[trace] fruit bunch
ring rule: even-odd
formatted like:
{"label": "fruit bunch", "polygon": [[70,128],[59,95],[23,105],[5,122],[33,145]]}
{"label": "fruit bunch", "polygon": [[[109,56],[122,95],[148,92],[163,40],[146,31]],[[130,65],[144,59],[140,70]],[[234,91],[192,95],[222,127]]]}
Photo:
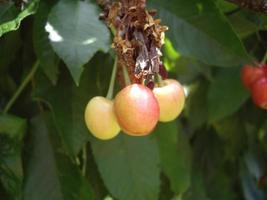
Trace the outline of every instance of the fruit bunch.
{"label": "fruit bunch", "polygon": [[134,136],[145,136],[152,132],[158,121],[165,122],[171,121],[179,116],[184,106],[185,96],[183,88],[178,81],[170,79],[162,80],[161,86],[156,87],[152,90],[141,84],[131,84],[127,86],[118,93],[113,101],[103,97],[95,97],[90,100],[85,110],[85,121],[87,126],[90,131],[96,138],[106,140],[114,138],[120,131],[122,129],[124,133]]}
{"label": "fruit bunch", "polygon": [[250,65],[245,65],[242,69],[241,73],[241,77],[243,84],[251,93],[253,101],[256,105],[263,109],[267,109],[267,65],[265,64],[257,64],[256,66]]}
{"label": "fruit bunch", "polygon": [[[184,106],[185,96],[183,88],[177,80],[166,79],[167,73],[160,58],[162,54],[160,50],[164,42],[165,31],[169,28],[163,25],[160,19],[154,19],[156,10],[146,10],[146,0],[137,0],[133,1],[125,0],[118,1],[100,0],[96,0],[104,12],[100,16],[111,30],[114,36],[112,46],[116,54],[116,61],[114,65],[114,70],[118,66],[117,80],[121,83],[123,89],[117,94],[114,100],[112,100],[113,89],[116,72],[112,75],[110,87],[107,98],[101,97],[95,97],[89,101],[85,111],[85,121],[88,128],[95,137],[106,140],[115,137],[121,130],[128,135],[137,136],[142,136],[147,135],[153,131],[158,121],[165,122],[174,120],[181,112]],[[124,79],[121,81],[122,75]],[[155,82],[159,83],[158,86]]]}

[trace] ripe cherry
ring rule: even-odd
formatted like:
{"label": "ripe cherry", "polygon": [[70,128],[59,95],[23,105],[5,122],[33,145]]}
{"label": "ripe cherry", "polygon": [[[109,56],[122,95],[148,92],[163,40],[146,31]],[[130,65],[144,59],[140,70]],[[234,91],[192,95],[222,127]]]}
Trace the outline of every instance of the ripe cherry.
{"label": "ripe cherry", "polygon": [[113,102],[110,100],[103,97],[93,97],[89,102],[86,107],[85,112],[85,121],[87,126],[90,131],[95,137],[99,139],[106,140],[114,138],[115,136],[119,134],[120,130],[120,128],[117,122],[116,116],[115,116],[113,108]]}
{"label": "ripe cherry", "polygon": [[267,71],[265,67],[254,67],[250,65],[245,65],[242,69],[241,74],[241,78],[244,85],[247,89],[251,90],[252,88],[253,83],[263,77],[267,75],[264,74],[267,74],[266,71]]}
{"label": "ripe cherry", "polygon": [[184,107],[185,101],[185,95],[184,90],[180,83],[178,81],[171,79],[167,79],[162,82],[164,86],[160,87],[156,87],[153,91],[158,101],[160,109],[160,117],[159,121],[164,122],[168,122],[173,120],[180,115],[181,112]]}
{"label": "ripe cherry", "polygon": [[252,98],[255,104],[261,108],[266,109],[267,109],[267,77],[266,79],[265,77],[260,79],[253,84],[252,91]]}
{"label": "ripe cherry", "polygon": [[143,136],[149,134],[155,127],[158,121],[159,117],[159,106],[157,101],[153,93],[150,89],[145,86],[138,84],[133,84],[126,87],[117,94],[114,101],[114,108],[116,116],[117,116],[118,122],[122,129],[125,133],[134,136]]}

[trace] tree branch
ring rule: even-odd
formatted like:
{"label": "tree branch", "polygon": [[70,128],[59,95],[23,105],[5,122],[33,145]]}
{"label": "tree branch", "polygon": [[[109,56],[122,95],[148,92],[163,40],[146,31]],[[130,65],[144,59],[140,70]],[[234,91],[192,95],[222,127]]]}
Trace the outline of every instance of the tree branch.
{"label": "tree branch", "polygon": [[227,0],[227,1],[235,4],[241,7],[242,8],[248,9],[256,12],[260,12],[266,14],[267,14],[267,0]]}

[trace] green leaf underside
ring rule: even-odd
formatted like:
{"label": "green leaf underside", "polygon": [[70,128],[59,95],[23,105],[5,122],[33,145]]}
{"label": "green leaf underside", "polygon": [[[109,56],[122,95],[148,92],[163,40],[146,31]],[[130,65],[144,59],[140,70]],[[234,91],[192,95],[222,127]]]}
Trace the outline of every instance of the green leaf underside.
{"label": "green leaf underside", "polygon": [[148,137],[130,137],[123,133],[112,140],[104,142],[95,139],[91,140],[93,154],[95,158],[98,168],[106,186],[113,196],[121,200],[150,200],[158,198],[160,183],[159,174],[160,176],[159,159],[159,155],[156,142],[152,139]]}
{"label": "green leaf underside", "polygon": [[48,24],[46,25],[46,29],[49,33],[49,38],[53,48],[58,55],[66,64],[71,73],[73,78],[78,86],[79,80],[83,70],[83,65],[87,63],[99,49],[100,50],[107,52],[110,46],[110,36],[109,32],[107,28],[98,18],[99,13],[98,13],[96,8],[93,4],[86,1],[60,0],[52,9],[48,19]]}

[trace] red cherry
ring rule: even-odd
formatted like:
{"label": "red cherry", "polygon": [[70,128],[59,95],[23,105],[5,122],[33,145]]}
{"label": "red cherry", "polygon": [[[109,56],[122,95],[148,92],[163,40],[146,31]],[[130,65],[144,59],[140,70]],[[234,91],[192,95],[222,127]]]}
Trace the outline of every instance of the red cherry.
{"label": "red cherry", "polygon": [[117,94],[114,101],[114,107],[115,113],[117,117],[118,122],[122,130],[127,134],[134,136],[143,136],[149,134],[155,127],[158,121],[159,117],[159,106],[156,98],[151,90],[145,86],[138,84],[134,84],[126,87]]}
{"label": "red cherry", "polygon": [[[241,73],[241,78],[244,85],[247,89],[251,90],[252,88],[253,83],[263,77],[266,76],[267,72],[267,68],[263,67],[254,67],[250,65],[245,65],[242,70]],[[265,72],[266,70],[266,74]]]}
{"label": "red cherry", "polygon": [[267,76],[267,64],[265,64],[261,63],[260,65],[259,63],[259,67],[261,67],[264,72],[266,78]]}
{"label": "red cherry", "polygon": [[266,109],[267,109],[267,77],[266,79],[265,77],[258,80],[253,84],[252,89],[252,98],[255,104],[261,108]]}

